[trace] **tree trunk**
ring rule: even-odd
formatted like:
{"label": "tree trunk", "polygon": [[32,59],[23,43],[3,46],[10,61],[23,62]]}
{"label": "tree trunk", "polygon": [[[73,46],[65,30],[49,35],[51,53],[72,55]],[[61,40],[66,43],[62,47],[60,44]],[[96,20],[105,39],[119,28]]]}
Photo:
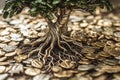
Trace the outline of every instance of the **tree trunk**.
{"label": "tree trunk", "polygon": [[66,28],[65,24],[66,26],[70,15],[70,11],[66,14],[63,13],[64,15],[58,17],[57,22],[53,23],[52,21],[47,18],[46,19],[46,20],[48,24],[49,30],[44,37],[37,40],[32,43],[31,44],[34,50],[31,51],[28,55],[29,57],[37,53],[38,53],[38,57],[40,61],[42,61],[45,66],[46,71],[51,70],[50,68],[52,67],[50,66],[57,65],[61,62],[67,59],[67,60],[74,61],[76,62],[76,65],[78,61],[81,59],[82,55],[80,52],[82,50],[80,50],[82,46],[80,43],[75,41],[69,37],[66,36],[62,34],[62,28],[65,26]]}

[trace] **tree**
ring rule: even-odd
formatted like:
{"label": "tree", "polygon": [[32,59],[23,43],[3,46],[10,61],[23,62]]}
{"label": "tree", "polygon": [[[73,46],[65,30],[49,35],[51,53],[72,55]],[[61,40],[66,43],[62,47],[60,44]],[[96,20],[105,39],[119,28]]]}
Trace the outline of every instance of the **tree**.
{"label": "tree", "polygon": [[35,16],[40,14],[45,19],[48,24],[49,30],[46,34],[46,35],[41,38],[38,39],[32,43],[27,45],[31,45],[34,49],[29,53],[28,54],[29,56],[34,55],[37,53],[39,58],[39,59],[43,61],[44,65],[48,65],[49,67],[56,64],[65,59],[70,59],[68,60],[76,61],[76,65],[78,61],[79,60],[85,55],[80,52],[82,45],[78,42],[74,40],[68,36],[67,36],[62,32],[64,28],[67,28],[67,24],[69,19],[69,17],[72,11],[76,9],[80,10],[81,9],[87,11],[91,13],[96,9],[96,7],[104,8],[105,7],[109,10],[113,9],[112,8],[112,6],[109,1],[110,0],[6,0],[5,6],[3,12],[4,13],[3,16],[4,18],[11,17],[14,15],[18,14],[25,8],[23,7],[28,7],[30,8],[29,12],[31,16]]}

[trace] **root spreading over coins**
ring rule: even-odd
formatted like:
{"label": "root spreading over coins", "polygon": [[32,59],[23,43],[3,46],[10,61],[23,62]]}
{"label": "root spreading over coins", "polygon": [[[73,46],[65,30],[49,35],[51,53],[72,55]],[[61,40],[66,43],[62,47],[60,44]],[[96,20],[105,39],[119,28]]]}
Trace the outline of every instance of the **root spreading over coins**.
{"label": "root spreading over coins", "polygon": [[75,41],[69,37],[66,36],[62,34],[63,35],[59,35],[53,27],[50,31],[51,32],[45,33],[47,34],[43,36],[43,37],[36,40],[29,44],[26,44],[23,48],[23,50],[27,51],[26,47],[27,48],[28,47],[32,47],[30,48],[34,50],[31,50],[28,54],[29,58],[31,56],[38,56],[41,61],[42,59],[42,61],[44,64],[46,68],[50,68],[50,67],[55,65],[66,59],[77,62],[82,56],[80,53],[82,46],[80,43]]}
{"label": "root spreading over coins", "polygon": [[[32,42],[33,43],[25,44],[25,45],[21,47],[26,54],[27,52],[29,57],[33,56],[37,56],[38,57],[40,61],[42,61],[45,66],[44,65],[45,70],[49,71],[51,67],[58,64],[66,59],[73,61],[75,61],[77,66],[77,63],[81,58],[83,55],[81,53],[82,46],[80,42],[78,42],[67,36],[62,33],[63,30],[62,30],[64,26],[66,27],[65,24],[66,26],[70,15],[70,10],[67,15],[68,16],[63,17],[57,20],[60,20],[55,23],[51,22],[50,20],[46,20],[48,24],[49,29],[48,30],[45,35],[40,38],[37,39]],[[59,22],[61,23],[58,23]],[[29,49],[31,50],[28,50]]]}

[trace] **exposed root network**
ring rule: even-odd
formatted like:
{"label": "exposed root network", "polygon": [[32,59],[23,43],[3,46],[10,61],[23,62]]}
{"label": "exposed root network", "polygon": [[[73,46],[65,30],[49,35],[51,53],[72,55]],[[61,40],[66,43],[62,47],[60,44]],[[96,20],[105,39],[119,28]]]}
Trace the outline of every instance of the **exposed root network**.
{"label": "exposed root network", "polygon": [[44,69],[46,69],[46,71],[50,70],[51,67],[58,64],[64,60],[67,59],[73,61],[75,61],[77,65],[78,60],[80,60],[82,56],[81,51],[80,53],[82,46],[79,42],[77,42],[70,38],[62,34],[60,35],[53,29],[51,29],[46,35],[41,38],[38,39],[29,44],[28,45],[27,43],[24,47],[22,47],[23,50],[26,51],[28,50],[25,48],[26,45],[29,47],[30,46],[32,47],[29,53],[28,54],[29,57],[36,56],[36,53],[38,58],[40,58],[38,59],[42,61],[45,66],[44,65]]}

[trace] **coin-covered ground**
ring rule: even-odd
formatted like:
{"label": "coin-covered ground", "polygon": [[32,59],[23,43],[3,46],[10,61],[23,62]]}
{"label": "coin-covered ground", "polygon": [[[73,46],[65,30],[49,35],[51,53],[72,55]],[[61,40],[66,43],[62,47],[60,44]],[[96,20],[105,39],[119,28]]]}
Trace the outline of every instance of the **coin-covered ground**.
{"label": "coin-covered ground", "polygon": [[62,62],[58,65],[52,67],[52,71],[50,73],[46,73],[46,74],[40,69],[45,66],[37,59],[33,59],[32,57],[28,57],[26,53],[22,53],[24,52],[18,47],[24,44],[30,43],[37,38],[42,37],[48,29],[47,24],[44,19],[40,16],[36,17],[30,17],[27,13],[27,9],[20,14],[11,18],[5,19],[2,18],[2,13],[0,10],[0,80],[120,80],[120,16],[119,12],[108,13],[104,14],[99,14],[99,9],[96,15],[92,15],[88,13],[84,13],[79,11],[73,11],[71,15],[68,24],[68,32],[70,33],[70,37],[78,41],[82,44],[83,48],[80,51],[86,55],[79,61],[78,60],[79,64],[76,68],[75,66],[75,62],[67,60],[67,59]]}

